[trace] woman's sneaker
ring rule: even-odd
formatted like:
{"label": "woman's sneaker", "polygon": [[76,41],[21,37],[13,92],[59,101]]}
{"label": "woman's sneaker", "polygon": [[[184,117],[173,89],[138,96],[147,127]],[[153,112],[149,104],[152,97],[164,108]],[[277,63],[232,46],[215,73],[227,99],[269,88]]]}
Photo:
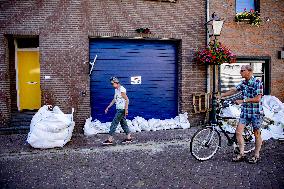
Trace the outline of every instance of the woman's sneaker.
{"label": "woman's sneaker", "polygon": [[107,140],[103,142],[103,145],[113,145],[113,142],[109,140]]}
{"label": "woman's sneaker", "polygon": [[130,139],[126,139],[122,141],[122,144],[125,144],[132,143],[132,138]]}

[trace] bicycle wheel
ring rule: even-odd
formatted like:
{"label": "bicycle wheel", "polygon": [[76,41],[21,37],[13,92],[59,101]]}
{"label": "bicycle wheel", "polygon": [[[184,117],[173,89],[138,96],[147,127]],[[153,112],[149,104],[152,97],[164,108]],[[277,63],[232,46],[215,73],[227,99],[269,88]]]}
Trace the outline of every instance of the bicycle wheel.
{"label": "bicycle wheel", "polygon": [[[244,152],[245,154],[248,153],[252,152],[255,148],[255,141],[253,131],[254,130],[250,127],[252,126],[248,126],[244,128],[243,136],[244,140]],[[234,147],[234,151],[236,154],[240,153],[240,152],[238,144],[237,143]]]}
{"label": "bicycle wheel", "polygon": [[193,136],[190,143],[190,150],[193,157],[200,161],[204,161],[209,159],[213,157],[216,152],[217,152],[221,145],[221,137],[219,133],[211,127],[206,127],[208,128],[204,128],[197,131]]}

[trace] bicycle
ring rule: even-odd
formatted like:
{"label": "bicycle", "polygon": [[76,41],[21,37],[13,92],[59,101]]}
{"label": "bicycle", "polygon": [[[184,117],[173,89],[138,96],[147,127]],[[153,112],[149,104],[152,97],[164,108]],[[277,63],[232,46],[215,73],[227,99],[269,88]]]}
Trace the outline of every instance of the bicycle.
{"label": "bicycle", "polygon": [[[226,117],[222,116],[222,112],[224,108],[229,107],[232,103],[228,101],[222,100],[217,100],[217,106],[216,110],[217,114],[216,118],[218,123],[209,125],[204,128],[199,129],[193,136],[190,143],[190,149],[191,153],[196,160],[203,161],[208,160],[214,156],[217,152],[220,147],[221,149],[221,133],[226,137],[228,142],[227,145],[229,146],[233,146],[234,153],[238,154],[239,152],[235,130],[232,132],[225,131],[223,127],[223,121],[228,120],[235,120],[236,123],[238,118],[232,117]],[[244,138],[244,144],[245,148],[244,153],[249,153],[255,149],[255,145],[253,133],[253,129],[251,125],[249,125],[244,128],[243,136]],[[273,121],[266,118],[264,120],[270,125]]]}

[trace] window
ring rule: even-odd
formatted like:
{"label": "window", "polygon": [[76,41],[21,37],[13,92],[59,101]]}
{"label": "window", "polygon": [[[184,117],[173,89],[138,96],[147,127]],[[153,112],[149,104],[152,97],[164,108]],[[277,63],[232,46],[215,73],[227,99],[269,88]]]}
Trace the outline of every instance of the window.
{"label": "window", "polygon": [[259,13],[259,0],[236,0],[236,13],[244,12],[245,8],[247,10],[245,11],[250,11],[252,8],[254,11],[258,11]]}
{"label": "window", "polygon": [[231,88],[236,86],[243,79],[240,74],[240,70],[242,65],[250,65],[253,67],[254,71],[254,76],[259,79],[263,82],[264,90],[264,94],[267,95],[270,93],[269,86],[270,79],[269,78],[269,59],[258,60],[248,59],[237,59],[237,63],[233,64],[222,64],[220,67],[220,76],[219,74],[220,80],[220,85],[219,85],[221,93],[223,93],[227,91]]}

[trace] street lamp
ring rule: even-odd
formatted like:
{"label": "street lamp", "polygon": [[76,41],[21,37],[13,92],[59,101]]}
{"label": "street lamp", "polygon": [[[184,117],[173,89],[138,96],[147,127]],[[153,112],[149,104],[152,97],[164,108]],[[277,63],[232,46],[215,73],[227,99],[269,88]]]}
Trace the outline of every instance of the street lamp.
{"label": "street lamp", "polygon": [[[214,37],[214,47],[216,44],[216,37],[219,36],[220,36],[222,28],[224,21],[219,18],[215,13],[212,14],[212,18],[206,24],[209,37],[210,40],[213,35]],[[216,93],[217,95],[216,88],[216,70],[216,66],[217,65],[213,64],[213,88],[212,101],[212,105],[211,120],[210,120],[212,124],[216,124],[217,123],[216,116],[216,104],[217,106],[216,97]]]}

